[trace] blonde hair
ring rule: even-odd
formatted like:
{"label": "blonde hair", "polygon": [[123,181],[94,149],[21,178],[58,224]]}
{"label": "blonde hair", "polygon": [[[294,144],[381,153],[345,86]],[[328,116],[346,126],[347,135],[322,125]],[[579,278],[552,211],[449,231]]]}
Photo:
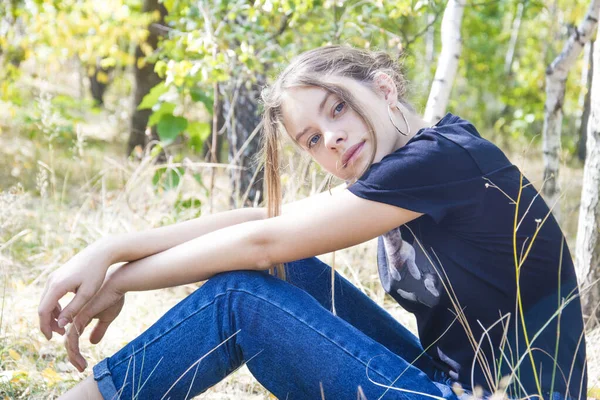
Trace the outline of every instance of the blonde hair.
{"label": "blonde hair", "polygon": [[[396,85],[399,101],[411,108],[404,100],[406,81],[398,63],[385,52],[357,49],[349,46],[334,45],[317,48],[306,52],[294,58],[284,71],[280,74],[272,86],[262,90],[262,100],[264,105],[262,143],[261,157],[265,167],[265,186],[264,191],[267,203],[268,217],[275,217],[281,213],[281,186],[279,170],[279,145],[281,137],[287,133],[283,124],[282,104],[284,91],[292,87],[307,86],[319,87],[336,95],[360,116],[364,120],[374,144],[370,160],[366,167],[370,166],[374,159],[377,146],[373,124],[364,109],[350,91],[342,85],[327,81],[327,78],[333,76],[350,78],[360,82],[372,84],[374,76],[377,72],[383,72],[390,76]],[[285,280],[285,271],[283,265],[278,265],[272,271]]]}

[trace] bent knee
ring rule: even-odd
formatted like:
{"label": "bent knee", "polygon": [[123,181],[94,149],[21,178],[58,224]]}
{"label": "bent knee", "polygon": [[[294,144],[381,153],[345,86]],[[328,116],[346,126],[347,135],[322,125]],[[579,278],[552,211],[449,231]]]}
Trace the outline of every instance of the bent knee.
{"label": "bent knee", "polygon": [[239,270],[220,273],[214,276],[204,283],[202,287],[205,290],[214,290],[216,294],[231,290],[240,289],[250,291],[255,287],[262,287],[271,280],[276,278],[270,276],[268,272],[264,271],[246,270]]}

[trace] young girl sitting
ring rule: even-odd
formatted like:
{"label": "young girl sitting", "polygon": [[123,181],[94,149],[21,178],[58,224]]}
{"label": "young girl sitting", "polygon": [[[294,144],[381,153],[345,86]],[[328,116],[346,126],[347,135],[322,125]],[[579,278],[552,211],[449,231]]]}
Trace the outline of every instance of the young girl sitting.
{"label": "young girl sitting", "polygon": [[[106,238],[92,244],[51,275],[39,307],[41,331],[50,339],[53,331],[65,335],[69,359],[81,372],[87,365],[79,351],[78,338],[93,318],[99,320],[89,339],[96,344],[122,308],[125,292],[155,289],[209,280],[116,354],[94,366],[93,375],[65,394],[63,399],[185,399],[201,393],[244,364],[262,385],[280,399],[431,398],[455,399],[471,391],[483,397],[498,393],[507,397],[585,398],[587,384],[583,326],[573,263],[560,228],[536,190],[496,146],[482,138],[472,123],[449,113],[431,127],[405,100],[405,83],[398,66],[387,54],[331,45],[298,55],[263,95],[265,109],[263,122],[267,207],[234,210],[147,231]],[[383,288],[417,318],[419,339],[341,276],[334,275],[333,295],[331,268],[314,257],[379,237],[377,264]],[[347,187],[332,194],[326,192],[282,207],[278,172],[280,139],[288,138],[328,172],[345,181]],[[77,294],[62,311],[58,302],[68,290]],[[128,263],[107,272],[109,265],[119,262]],[[334,296],[336,313],[331,313]]]}

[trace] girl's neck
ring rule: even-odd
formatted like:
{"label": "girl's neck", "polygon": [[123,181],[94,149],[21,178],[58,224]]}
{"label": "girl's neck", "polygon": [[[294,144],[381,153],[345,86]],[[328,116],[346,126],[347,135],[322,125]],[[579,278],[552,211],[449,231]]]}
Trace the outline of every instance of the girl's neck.
{"label": "girl's neck", "polygon": [[404,105],[400,104],[401,110],[404,114],[408,123],[410,126],[410,131],[407,136],[401,135],[399,133],[399,139],[398,143],[400,148],[405,145],[411,138],[415,136],[418,131],[424,128],[432,127],[434,125],[428,122],[422,118],[418,114],[407,109]]}

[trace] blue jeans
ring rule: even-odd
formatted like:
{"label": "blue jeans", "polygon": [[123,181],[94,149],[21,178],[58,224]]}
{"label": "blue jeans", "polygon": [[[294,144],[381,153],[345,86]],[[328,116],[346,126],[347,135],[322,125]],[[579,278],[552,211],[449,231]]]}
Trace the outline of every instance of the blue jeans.
{"label": "blue jeans", "polygon": [[441,398],[456,400],[447,377],[424,352],[417,338],[359,290],[339,275],[335,275],[335,303],[337,316],[331,313],[331,269],[315,257],[287,264],[287,282],[264,273],[250,270],[218,274],[166,313],[159,321],[114,355],[93,366],[94,377],[105,399],[186,399],[205,391],[244,364],[261,384],[280,399],[379,399],[424,399],[423,393]]}

